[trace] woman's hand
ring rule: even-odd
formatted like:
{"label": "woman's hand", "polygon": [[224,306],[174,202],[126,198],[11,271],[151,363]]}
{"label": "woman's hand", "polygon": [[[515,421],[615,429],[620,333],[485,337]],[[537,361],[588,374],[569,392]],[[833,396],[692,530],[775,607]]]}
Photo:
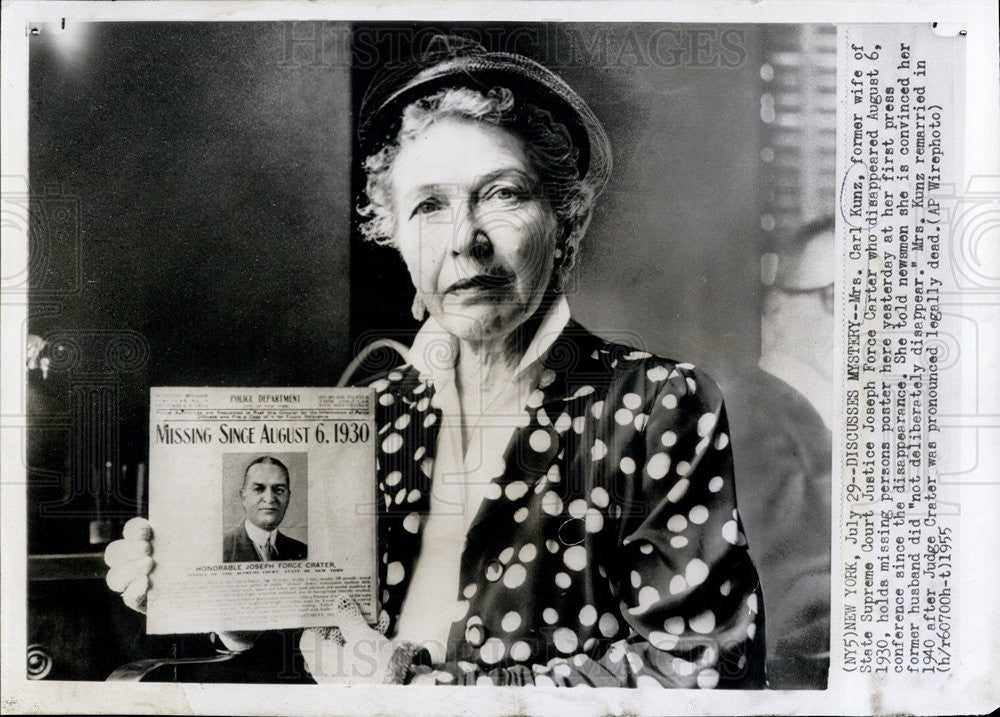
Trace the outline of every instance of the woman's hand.
{"label": "woman's hand", "polygon": [[154,565],[152,557],[152,530],[148,520],[137,517],[129,520],[123,528],[122,539],[114,541],[107,546],[104,556],[105,562],[110,568],[106,578],[107,585],[116,592],[120,593],[126,606],[145,615],[149,582],[149,577]]}
{"label": "woman's hand", "polygon": [[401,684],[405,682],[415,655],[420,651],[413,643],[399,643],[391,641],[378,631],[369,627],[354,600],[345,594],[335,597],[335,627],[305,629],[300,640],[300,649],[307,669],[318,683],[372,683]]}
{"label": "woman's hand", "polygon": [[[146,614],[147,596],[150,585],[149,576],[155,564],[152,555],[152,529],[150,523],[144,518],[136,517],[129,520],[123,528],[122,539],[114,541],[107,546],[104,556],[105,562],[110,568],[106,577],[107,584],[114,591],[120,593],[126,606],[141,613]],[[223,645],[229,650],[235,652],[241,652],[251,648],[261,632],[256,631],[216,632]]]}

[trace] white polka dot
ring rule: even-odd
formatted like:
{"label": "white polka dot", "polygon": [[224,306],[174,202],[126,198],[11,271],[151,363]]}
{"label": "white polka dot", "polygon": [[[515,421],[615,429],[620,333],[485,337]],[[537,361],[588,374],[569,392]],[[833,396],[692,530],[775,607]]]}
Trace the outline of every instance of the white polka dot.
{"label": "white polka dot", "polygon": [[704,689],[714,689],[718,684],[720,675],[716,670],[708,668],[703,670],[698,673],[696,680],[698,687]]}
{"label": "white polka dot", "polygon": [[708,435],[712,431],[715,426],[717,419],[716,415],[712,413],[705,413],[698,419],[697,429],[698,435],[703,437]]}
{"label": "white polka dot", "polygon": [[553,491],[549,491],[543,495],[541,505],[543,511],[552,516],[557,516],[561,514],[563,510],[563,503],[559,495]]}
{"label": "white polka dot", "polygon": [[573,631],[566,627],[562,627],[555,630],[552,637],[553,643],[558,651],[565,653],[571,653],[576,650],[578,643],[578,637]]}
{"label": "white polka dot", "polygon": [[630,456],[626,456],[621,459],[620,464],[620,468],[623,473],[630,475],[634,473],[636,466],[634,461]]}
{"label": "white polka dot", "polygon": [[746,602],[748,607],[752,613],[757,614],[758,610],[758,598],[755,592],[748,597]]}
{"label": "white polka dot", "polygon": [[542,410],[538,410],[535,415],[535,419],[539,425],[544,426],[548,426],[551,422],[547,412]]}
{"label": "white polka dot", "polygon": [[480,656],[483,662],[490,664],[494,664],[498,662],[503,658],[505,651],[505,646],[502,640],[494,637],[487,640],[480,649]]}
{"label": "white polka dot", "polygon": [[379,403],[384,406],[392,405],[395,401],[395,397],[389,393],[384,393],[378,397]]}
{"label": "white polka dot", "polygon": [[709,481],[708,486],[709,492],[716,493],[720,491],[724,484],[724,479],[720,476],[715,476]]}
{"label": "white polka dot", "polygon": [[572,427],[575,433],[582,434],[584,430],[586,420],[584,416],[580,416],[572,420]]}
{"label": "white polka dot", "polygon": [[582,499],[572,500],[568,506],[567,511],[574,518],[583,518],[587,509],[587,504],[585,500]]}
{"label": "white polka dot", "polygon": [[382,450],[386,453],[394,453],[400,449],[403,444],[403,440],[400,434],[396,433],[391,433],[382,441]]}
{"label": "white polka dot", "polygon": [[661,437],[661,443],[666,447],[671,447],[675,445],[677,441],[677,436],[675,432],[669,430],[665,431]]}
{"label": "white polka dot", "polygon": [[692,523],[700,525],[705,523],[709,516],[709,511],[704,505],[696,505],[689,510],[688,518]]}
{"label": "white polka dot", "polygon": [[580,611],[578,617],[580,624],[587,627],[593,625],[597,620],[598,615],[596,609],[591,605],[585,605]]}
{"label": "white polka dot", "polygon": [[399,416],[394,423],[395,430],[404,430],[410,424],[411,420],[410,414],[404,414]]}
{"label": "white polka dot", "polygon": [[603,412],[604,406],[604,401],[600,400],[592,404],[590,408],[590,412],[595,419],[600,419]]}
{"label": "white polka dot", "polygon": [[520,614],[514,611],[507,612],[502,619],[501,624],[502,629],[507,632],[512,632],[518,628],[521,624],[521,618]]}
{"label": "white polka dot", "polygon": [[523,641],[517,641],[511,646],[509,655],[511,659],[518,662],[522,662],[531,658],[531,650],[529,645]]}
{"label": "white polka dot", "polygon": [[591,459],[594,461],[598,461],[604,458],[607,453],[607,448],[605,443],[599,439],[596,439],[591,450]]}
{"label": "white polka dot", "polygon": [[609,503],[609,496],[606,490],[601,487],[596,487],[591,492],[591,500],[596,507],[603,508],[607,507]]}
{"label": "white polka dot", "polygon": [[652,354],[648,352],[638,350],[634,350],[625,356],[625,360],[639,360],[653,357]]}
{"label": "white polka dot", "polygon": [[498,558],[500,562],[506,565],[513,558],[514,552],[514,547],[507,547],[499,554]]}
{"label": "white polka dot", "polygon": [[393,471],[387,475],[385,479],[385,484],[388,486],[394,486],[400,483],[403,474],[399,471]]}
{"label": "white polka dot", "polygon": [[544,621],[548,624],[554,624],[559,620],[558,614],[556,610],[552,608],[545,608],[542,613],[542,617]]}
{"label": "white polka dot", "polygon": [[475,583],[469,583],[463,590],[463,597],[470,598],[475,595],[478,589],[478,585]]}
{"label": "white polka dot", "polygon": [[673,635],[679,635],[683,634],[685,627],[684,618],[677,616],[668,618],[664,621],[664,629],[669,633]]}
{"label": "white polka dot", "polygon": [[648,418],[647,414],[643,413],[636,414],[633,424],[636,430],[641,431],[643,430],[646,424]]}
{"label": "white polka dot", "polygon": [[528,516],[529,512],[528,507],[521,507],[516,510],[513,515],[513,520],[517,523],[521,523],[525,521]]}
{"label": "white polka dot", "polygon": [[491,678],[485,675],[482,675],[476,678],[476,686],[492,686],[493,684]]}
{"label": "white polka dot", "polygon": [[552,384],[556,377],[555,372],[550,369],[545,369],[540,376],[538,384],[540,388],[545,388]]}
{"label": "white polka dot", "polygon": [[494,582],[499,578],[502,573],[502,565],[497,561],[490,561],[485,568],[485,576],[490,582]]}
{"label": "white polka dot", "polygon": [[518,553],[518,559],[522,562],[527,563],[533,561],[537,554],[537,549],[534,545],[529,543],[522,546]]}
{"label": "white polka dot", "polygon": [[417,410],[421,412],[425,412],[428,408],[430,404],[429,398],[425,397],[419,400],[416,405]]}
{"label": "white polka dot", "polygon": [[729,520],[723,526],[721,532],[723,538],[729,543],[736,546],[738,539],[738,523],[734,520]]}
{"label": "white polka dot", "polygon": [[417,489],[411,489],[405,498],[408,503],[413,503],[418,501],[421,496],[421,492]]}
{"label": "white polka dot", "polygon": [[630,573],[630,581],[633,588],[639,588],[641,584],[641,574],[637,571],[633,569]]}
{"label": "white polka dot", "polygon": [[559,543],[552,539],[547,539],[545,542],[546,549],[551,553],[557,553],[559,550]]}
{"label": "white polka dot", "polygon": [[529,438],[529,445],[535,452],[542,453],[548,450],[551,445],[551,438],[548,432],[539,428],[533,432]]}
{"label": "white polka dot", "polygon": [[652,544],[648,543],[644,543],[639,547],[640,552],[646,555],[650,555],[654,552],[654,548]]}
{"label": "white polka dot", "polygon": [[602,635],[609,638],[614,636],[618,633],[619,625],[617,618],[610,613],[602,614],[598,623],[598,627]]}
{"label": "white polka dot", "polygon": [[642,399],[638,394],[630,392],[624,395],[622,401],[625,407],[634,411],[638,409],[642,404]]}
{"label": "white polka dot", "polygon": [[687,526],[687,520],[681,515],[675,514],[668,519],[666,527],[672,532],[682,532]]}
{"label": "white polka dot", "polygon": [[646,466],[646,471],[651,478],[655,480],[662,479],[668,472],[670,465],[670,458],[668,454],[660,452],[653,455],[648,462]]}
{"label": "white polka dot", "polygon": [[426,458],[420,462],[420,470],[426,477],[430,478],[432,474],[433,462],[432,458]]}
{"label": "white polka dot", "polygon": [[695,671],[695,664],[680,658],[676,658],[671,661],[671,669],[680,676],[690,676]]}
{"label": "white polka dot", "polygon": [[595,391],[594,387],[589,385],[585,385],[577,389],[574,393],[568,400],[589,395]]}
{"label": "white polka dot", "polygon": [[628,663],[631,670],[636,673],[640,672],[644,666],[642,659],[638,654],[629,652],[630,653],[626,653],[626,660]]}
{"label": "white polka dot", "polygon": [[666,379],[668,375],[668,370],[662,366],[657,366],[646,371],[647,377],[651,382],[658,382]]}
{"label": "white polka dot", "polygon": [[669,585],[669,592],[675,595],[684,592],[687,588],[687,584],[685,578],[680,575],[676,575],[671,578]]}
{"label": "white polka dot", "polygon": [[646,585],[638,591],[637,598],[637,608],[638,608],[644,611],[660,600],[660,596],[659,592],[655,587]]}
{"label": "white polka dot", "polygon": [[557,419],[554,426],[558,433],[563,433],[569,429],[572,424],[572,421],[568,413],[562,413]]}
{"label": "white polka dot", "polygon": [[679,641],[678,636],[660,631],[651,631],[648,638],[651,645],[656,648],[662,650],[670,650],[675,649]]}
{"label": "white polka dot", "polygon": [[507,498],[512,501],[517,500],[525,495],[528,491],[528,487],[525,482],[518,480],[510,483],[505,487],[504,491]]}
{"label": "white polka dot", "polygon": [[379,379],[371,383],[371,387],[375,389],[377,393],[381,393],[388,387],[389,383],[386,379]]}
{"label": "white polka dot", "polygon": [[689,619],[689,625],[693,631],[702,634],[708,634],[714,629],[716,621],[714,612],[707,610],[696,616]]}
{"label": "white polka dot", "polygon": [[730,580],[726,580],[721,584],[719,589],[720,593],[724,596],[728,596],[731,592],[732,584]]}
{"label": "white polka dot", "polygon": [[429,428],[435,424],[437,420],[437,413],[430,413],[424,418],[423,425],[425,428]]}
{"label": "white polka dot", "polygon": [[621,644],[616,643],[607,651],[607,656],[610,662],[616,664],[620,662],[625,657],[625,651]]}
{"label": "white polka dot", "polygon": [[714,444],[716,449],[721,451],[725,449],[729,445],[729,440],[728,435],[724,432],[720,432],[717,437]]}
{"label": "white polka dot", "polygon": [[556,585],[561,589],[568,589],[572,582],[570,577],[567,573],[563,572],[558,572],[555,576],[554,580]]}
{"label": "white polka dot", "polygon": [[706,563],[696,557],[689,562],[685,570],[685,576],[686,580],[690,586],[696,586],[702,583],[708,577],[709,569]]}
{"label": "white polka dot", "polygon": [[692,394],[697,392],[697,383],[693,378],[687,377],[686,379],[686,383],[689,390]]}
{"label": "white polka dot", "polygon": [[395,503],[400,506],[406,498],[406,492],[405,488],[397,492],[395,496]]}
{"label": "white polka dot", "polygon": [[675,548],[682,548],[688,545],[688,538],[679,535],[671,537],[670,541],[670,545]]}
{"label": "white polka dot", "polygon": [[571,667],[567,664],[561,663],[556,665],[553,669],[553,673],[564,678],[569,676],[572,672]]}
{"label": "white polka dot", "polygon": [[690,463],[686,461],[679,461],[676,465],[675,469],[678,476],[686,476],[690,469]]}
{"label": "white polka dot", "polygon": [[502,494],[502,489],[500,485],[496,483],[490,483],[487,487],[485,493],[485,498],[492,500],[496,500],[500,498]]}
{"label": "white polka dot", "polygon": [[671,502],[678,502],[686,493],[691,482],[686,478],[682,478],[678,480],[667,494],[667,500]]}
{"label": "white polka dot", "polygon": [[419,462],[423,458],[426,453],[426,447],[420,446],[415,450],[413,457],[413,462]]}
{"label": "white polka dot", "polygon": [[544,393],[540,390],[536,389],[530,393],[526,402],[526,406],[529,408],[538,408],[544,403]]}
{"label": "white polka dot", "polygon": [[403,519],[403,527],[408,533],[415,534],[418,532],[420,524],[420,515],[415,512],[411,512]]}
{"label": "white polka dot", "polygon": [[396,561],[389,564],[387,568],[387,574],[386,581],[388,585],[395,585],[400,583],[403,579],[405,574],[405,570],[401,562]]}
{"label": "white polka dot", "polygon": [[534,682],[535,686],[552,687],[556,686],[555,682],[549,677],[546,675],[536,675],[534,678]]}
{"label": "white polka dot", "polygon": [[633,413],[626,408],[616,410],[614,418],[616,423],[622,426],[630,424],[633,420]]}
{"label": "white polka dot", "polygon": [[563,555],[563,560],[567,567],[576,571],[583,570],[587,564],[587,558],[586,549],[581,545],[577,545],[567,548]]}
{"label": "white polka dot", "polygon": [[513,564],[506,571],[503,578],[503,582],[506,587],[512,589],[519,587],[524,583],[526,576],[526,569],[521,564]]}
{"label": "white polka dot", "polygon": [[676,395],[672,394],[668,394],[661,400],[661,404],[668,409],[675,409],[678,404],[678,400]]}

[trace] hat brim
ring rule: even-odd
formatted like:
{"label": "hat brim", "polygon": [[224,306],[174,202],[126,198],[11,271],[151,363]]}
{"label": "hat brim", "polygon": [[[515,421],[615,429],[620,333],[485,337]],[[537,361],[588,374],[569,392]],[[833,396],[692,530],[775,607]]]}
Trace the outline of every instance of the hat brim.
{"label": "hat brim", "polygon": [[507,87],[518,100],[527,102],[550,112],[555,120],[567,128],[574,146],[578,150],[577,163],[580,176],[598,192],[603,188],[611,167],[610,145],[603,127],[588,105],[564,80],[547,68],[527,58],[507,53],[484,53],[449,58],[424,68],[386,92],[377,87],[369,92],[362,101],[359,126],[359,139],[366,154],[373,152],[397,136],[404,108],[421,98],[446,88],[465,87],[484,93],[497,86]]}

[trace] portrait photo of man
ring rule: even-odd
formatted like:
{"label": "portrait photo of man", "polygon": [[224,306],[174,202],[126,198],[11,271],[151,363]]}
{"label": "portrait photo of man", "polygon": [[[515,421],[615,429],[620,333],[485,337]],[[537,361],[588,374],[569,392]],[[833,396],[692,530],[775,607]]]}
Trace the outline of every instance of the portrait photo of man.
{"label": "portrait photo of man", "polygon": [[282,561],[304,560],[307,556],[307,544],[278,530],[284,520],[292,499],[292,475],[286,463],[276,457],[265,455],[251,460],[244,470],[242,485],[238,493],[242,506],[243,522],[226,532],[223,541],[223,562]]}

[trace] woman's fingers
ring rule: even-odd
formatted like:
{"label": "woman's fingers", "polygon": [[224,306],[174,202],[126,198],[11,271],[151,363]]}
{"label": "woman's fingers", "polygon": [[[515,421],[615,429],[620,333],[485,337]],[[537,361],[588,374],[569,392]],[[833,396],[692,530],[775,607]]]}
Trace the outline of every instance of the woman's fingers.
{"label": "woman's fingers", "polygon": [[145,575],[141,575],[130,582],[126,587],[122,594],[122,599],[126,606],[141,613],[146,614],[147,595],[149,587],[149,578]]}
{"label": "woman's fingers", "polygon": [[339,628],[345,641],[349,643],[365,639],[370,639],[378,634],[368,625],[356,603],[352,598],[341,593],[334,598],[334,621]]}
{"label": "woman's fingers", "polygon": [[123,538],[126,540],[149,541],[152,539],[152,529],[149,521],[141,517],[134,517],[125,524],[122,531]]}
{"label": "woman's fingers", "polygon": [[133,581],[143,576],[148,576],[152,569],[153,563],[151,557],[144,557],[137,560],[130,561],[125,563],[116,564],[111,567],[106,577],[106,581],[110,589],[116,592],[122,593],[128,586]]}
{"label": "woman's fingers", "polygon": [[104,554],[104,561],[109,567],[113,567],[138,560],[151,555],[152,551],[151,544],[147,541],[121,539],[111,542],[107,547]]}

